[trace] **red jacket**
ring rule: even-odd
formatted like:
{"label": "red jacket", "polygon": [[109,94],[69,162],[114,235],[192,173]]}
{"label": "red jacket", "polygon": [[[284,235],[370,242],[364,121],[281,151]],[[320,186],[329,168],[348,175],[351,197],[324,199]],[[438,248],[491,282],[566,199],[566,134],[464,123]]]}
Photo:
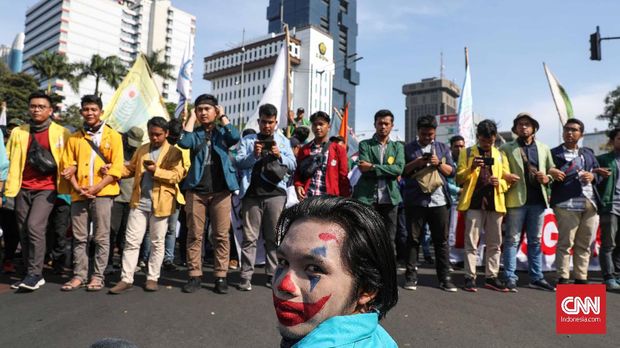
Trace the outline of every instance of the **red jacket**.
{"label": "red jacket", "polygon": [[[351,193],[350,183],[348,177],[348,159],[346,151],[342,146],[332,142],[329,146],[325,181],[327,194],[337,196],[349,197]],[[303,187],[306,192],[310,184],[310,178],[304,181],[302,181],[299,171],[299,165],[304,159],[310,155],[311,149],[313,142],[303,146],[299,152],[297,158],[297,168],[294,177],[294,185]]]}

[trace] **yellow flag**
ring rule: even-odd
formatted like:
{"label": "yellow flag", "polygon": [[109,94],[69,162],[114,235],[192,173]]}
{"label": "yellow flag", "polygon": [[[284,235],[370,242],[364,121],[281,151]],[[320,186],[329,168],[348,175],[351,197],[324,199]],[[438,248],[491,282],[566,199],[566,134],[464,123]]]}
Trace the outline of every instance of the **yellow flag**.
{"label": "yellow flag", "polygon": [[155,116],[159,116],[169,119],[168,113],[163,100],[152,77],[144,56],[140,54],[120,85],[116,90],[108,105],[104,109],[104,114],[102,117],[112,128],[122,133],[135,126],[143,128],[146,139],[147,135],[146,123],[149,119]]}

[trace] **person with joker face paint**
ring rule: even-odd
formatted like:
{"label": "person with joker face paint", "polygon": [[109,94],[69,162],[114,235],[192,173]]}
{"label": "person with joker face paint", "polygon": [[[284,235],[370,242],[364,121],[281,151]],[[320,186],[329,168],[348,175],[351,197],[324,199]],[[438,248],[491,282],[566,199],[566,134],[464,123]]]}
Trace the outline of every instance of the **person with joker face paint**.
{"label": "person with joker face paint", "polygon": [[276,227],[279,245],[277,252],[278,263],[273,280],[273,300],[280,333],[282,337],[281,347],[333,347],[355,343],[355,347],[397,347],[396,343],[378,323],[397,302],[396,266],[390,241],[380,216],[370,207],[351,199],[329,196],[309,197],[300,203],[283,211]]}

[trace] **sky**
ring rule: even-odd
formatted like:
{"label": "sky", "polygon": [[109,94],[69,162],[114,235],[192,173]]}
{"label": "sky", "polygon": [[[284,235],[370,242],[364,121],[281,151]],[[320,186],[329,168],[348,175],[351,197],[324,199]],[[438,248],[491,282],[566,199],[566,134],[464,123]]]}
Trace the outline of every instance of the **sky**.
{"label": "sky", "polygon": [[[500,131],[510,130],[515,115],[523,111],[531,112],[540,122],[539,139],[553,146],[559,143],[559,121],[541,63],[546,63],[565,88],[572,101],[576,117],[585,122],[587,132],[606,129],[607,124],[595,118],[602,113],[606,94],[620,85],[620,41],[602,41],[602,61],[589,61],[589,36],[599,25],[603,37],[620,36],[620,22],[616,19],[620,9],[620,0],[581,1],[577,0],[531,0],[509,1],[463,0],[358,0],[358,56],[365,57],[356,63],[362,78],[357,90],[356,132],[366,138],[373,133],[373,117],[376,110],[388,108],[396,115],[396,134],[404,139],[405,97],[402,93],[402,86],[429,77],[438,77],[440,73],[440,52],[444,53],[445,77],[462,86],[464,75],[464,46],[469,48],[474,113],[498,121]],[[269,0],[208,0],[204,1],[172,0],[173,6],[196,15],[197,24],[195,62],[202,62],[203,58],[217,51],[227,49],[241,41],[242,29],[246,29],[246,39],[267,35],[266,8]],[[16,1],[0,0],[0,43],[11,44],[16,34],[24,29],[25,10],[37,0]],[[194,65],[194,94],[210,91],[211,85],[202,79],[203,65]]]}

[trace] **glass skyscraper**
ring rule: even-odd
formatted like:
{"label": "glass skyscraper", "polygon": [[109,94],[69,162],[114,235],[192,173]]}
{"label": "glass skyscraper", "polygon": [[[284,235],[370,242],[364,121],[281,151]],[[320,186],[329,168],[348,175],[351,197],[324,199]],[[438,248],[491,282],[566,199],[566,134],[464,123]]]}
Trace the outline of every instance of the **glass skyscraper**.
{"label": "glass skyscraper", "polygon": [[[282,29],[281,17],[290,28],[311,25],[322,28],[330,33],[334,42],[334,53],[335,73],[333,85],[333,107],[343,108],[346,103],[350,101],[349,112],[349,124],[353,129],[355,125],[355,89],[361,79],[356,67],[356,60],[361,58],[356,49],[356,41],[358,30],[356,18],[357,0],[269,0],[267,11],[268,28],[269,32],[279,33]],[[323,110],[331,115],[333,110]]]}

